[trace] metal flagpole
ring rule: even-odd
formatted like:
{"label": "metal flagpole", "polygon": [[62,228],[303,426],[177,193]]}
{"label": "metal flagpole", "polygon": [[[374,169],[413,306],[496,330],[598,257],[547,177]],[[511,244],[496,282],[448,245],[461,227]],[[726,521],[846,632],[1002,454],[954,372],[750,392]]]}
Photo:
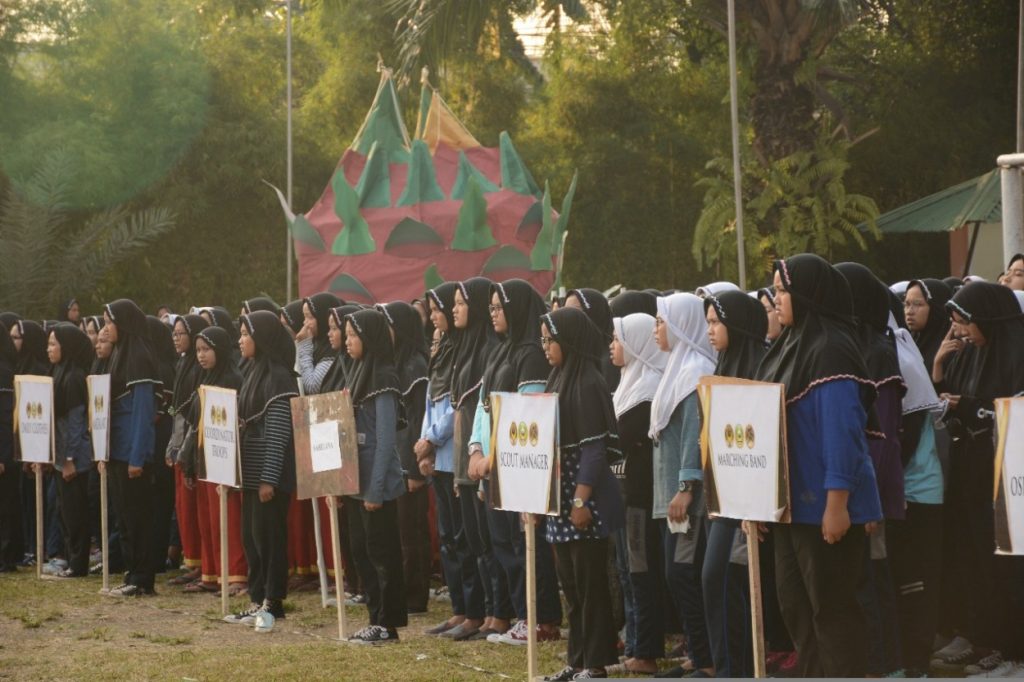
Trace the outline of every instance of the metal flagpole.
{"label": "metal flagpole", "polygon": [[742,195],[742,181],[740,167],[737,67],[735,24],[735,0],[728,0],[728,41],[730,80],[730,106],[733,158],[734,194],[736,217],[737,253],[739,269],[739,286],[746,291],[746,274]]}
{"label": "metal flagpole", "polygon": [[[287,101],[286,184],[286,192],[289,211],[292,211],[293,189],[293,160],[292,135],[292,0],[285,0],[286,4],[286,97]],[[286,287],[286,303],[292,300],[292,290],[293,246],[290,229],[286,233],[287,242]]]}

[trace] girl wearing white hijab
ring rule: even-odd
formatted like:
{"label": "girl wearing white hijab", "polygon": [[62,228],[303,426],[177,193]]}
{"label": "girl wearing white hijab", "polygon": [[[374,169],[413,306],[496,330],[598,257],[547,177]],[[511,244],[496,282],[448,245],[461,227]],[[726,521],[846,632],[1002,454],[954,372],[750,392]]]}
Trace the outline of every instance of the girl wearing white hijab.
{"label": "girl wearing white hijab", "polygon": [[614,332],[610,353],[612,364],[621,369],[621,376],[613,400],[625,462],[623,486],[626,502],[626,556],[632,599],[632,641],[627,643],[627,658],[623,664],[625,672],[651,674],[658,671],[657,659],[664,656],[664,639],[661,543],[658,522],[651,518],[653,481],[652,444],[649,434],[651,402],[660,382],[668,356],[660,350],[654,337],[655,318],[642,312],[612,319]]}
{"label": "girl wearing white hijab", "polygon": [[[701,377],[715,373],[716,355],[707,337],[703,301],[693,294],[678,293],[658,299],[658,314],[655,334],[659,347],[669,354],[665,369],[652,401],[649,436],[655,441],[653,460],[655,476],[652,516],[660,521],[666,568],[666,581],[688,639],[694,668],[710,675],[714,674],[704,615],[701,580],[701,571],[706,543],[706,532],[699,441],[699,410],[696,388]],[[668,523],[680,524],[689,519],[689,529],[684,533],[671,533]]]}

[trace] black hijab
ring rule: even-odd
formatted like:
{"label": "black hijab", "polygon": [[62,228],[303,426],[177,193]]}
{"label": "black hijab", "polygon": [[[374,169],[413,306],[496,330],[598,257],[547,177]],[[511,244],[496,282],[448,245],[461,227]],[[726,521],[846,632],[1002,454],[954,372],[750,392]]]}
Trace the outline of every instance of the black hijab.
{"label": "black hijab", "polygon": [[70,321],[69,316],[70,309],[78,302],[75,298],[71,298],[60,305],[57,312],[57,321],[59,322]]}
{"label": "black hijab", "polygon": [[115,400],[120,398],[127,393],[133,385],[140,383],[162,383],[150,336],[146,315],[131,299],[119,299],[105,306],[106,313],[117,328],[118,339],[113,348],[109,363],[111,378],[111,392]]}
{"label": "black hijab", "polygon": [[[600,291],[591,288],[571,289],[566,296],[575,296],[582,305],[582,309],[606,338],[606,344],[610,344],[613,336],[614,330],[612,321],[613,315],[607,299]],[[610,357],[606,352],[602,357],[600,364],[601,371],[610,390],[614,393],[620,379],[621,371],[611,363]]]}
{"label": "black hijab", "polygon": [[862,385],[861,398],[866,410],[874,403],[874,388],[855,335],[852,298],[849,286],[843,275],[825,260],[815,254],[800,254],[774,263],[774,270],[779,272],[784,289],[791,294],[793,326],[787,326],[768,350],[757,371],[757,380],[785,384],[787,403],[796,402],[817,385],[837,379],[852,379]]}
{"label": "black hijab", "polygon": [[22,338],[22,344],[15,369],[15,373],[19,375],[33,375],[46,376],[50,374],[47,350],[47,335],[42,326],[33,320],[19,320],[15,323]]}
{"label": "black hijab", "polygon": [[341,330],[342,338],[342,344],[338,351],[335,351],[335,359],[321,383],[321,393],[327,393],[341,390],[347,387],[348,381],[348,375],[351,369],[352,359],[347,353],[344,343],[345,317],[362,309],[362,306],[354,304],[348,304],[330,309],[330,316]]}
{"label": "black hijab", "polygon": [[456,284],[468,306],[467,327],[461,330],[456,341],[454,370],[451,388],[453,406],[458,410],[468,398],[475,404],[476,395],[497,340],[489,318],[489,299],[492,282],[480,276]]}
{"label": "black hijab", "polygon": [[300,299],[292,302],[279,309],[278,313],[282,317],[289,328],[296,334],[300,331],[304,323],[304,318],[302,308],[305,300]]}
{"label": "black hijab", "polygon": [[289,398],[298,395],[298,385],[294,370],[296,349],[293,341],[281,324],[279,318],[269,311],[258,311],[240,318],[255,346],[255,354],[249,365],[239,392],[239,416],[246,425],[262,418],[269,404],[278,398]]}
{"label": "black hijab", "polygon": [[964,283],[962,279],[954,276],[950,276],[942,279],[941,281],[949,288],[952,293],[954,293],[963,287]]}
{"label": "black hijab", "polygon": [[348,387],[350,391],[353,405],[357,406],[381,393],[394,392],[397,399],[401,399],[397,373],[394,361],[394,351],[386,318],[379,309],[370,308],[357,311],[346,316],[345,321],[350,323],[362,342],[363,350],[362,358],[357,360],[353,359]]}
{"label": "black hijab", "polygon": [[257,311],[262,310],[276,313],[280,310],[280,306],[270,298],[261,296],[243,301],[243,309],[245,314],[250,314]]}
{"label": "black hijab", "polygon": [[962,288],[947,305],[948,309],[957,313],[968,322],[977,324],[986,340],[985,346],[974,346],[969,370],[965,372],[962,393],[987,402],[1002,397],[1011,397],[1024,390],[1024,316],[1016,297],[1008,287],[986,282],[976,282]]}
{"label": "black hijab", "polygon": [[242,377],[236,365],[232,360],[234,351],[238,346],[231,343],[231,338],[227,331],[218,326],[206,326],[195,332],[192,336],[192,354],[195,355],[195,341],[200,338],[212,348],[216,358],[216,363],[213,369],[202,371],[198,384],[237,390],[241,387]]}
{"label": "black hijab", "polygon": [[401,300],[376,306],[385,316],[394,334],[394,360],[399,386],[403,396],[408,396],[417,384],[428,380],[428,351],[424,342],[422,320],[418,311],[411,305]]}
{"label": "black hijab", "polygon": [[451,385],[454,372],[455,341],[459,336],[459,330],[455,329],[452,310],[454,305],[454,294],[458,287],[455,282],[448,282],[426,292],[426,299],[433,301],[434,305],[440,310],[447,320],[448,330],[442,334],[439,347],[429,360],[428,367],[430,386],[430,400],[435,403],[451,395]]}
{"label": "black hijab", "polygon": [[70,410],[87,404],[87,389],[85,377],[93,359],[93,349],[87,334],[72,322],[61,322],[51,330],[61,348],[61,361],[52,367],[54,398],[54,410],[57,417],[66,416]]}
{"label": "black hijab", "polygon": [[657,296],[647,291],[624,291],[610,300],[609,304],[612,316],[621,318],[631,314],[641,313],[657,317]]}
{"label": "black hijab", "polygon": [[583,311],[573,308],[564,308],[543,315],[541,319],[554,340],[558,342],[562,353],[562,365],[551,371],[546,388],[547,392],[557,393],[559,397],[559,419],[560,447],[565,448],[577,448],[587,443],[603,439],[607,448],[609,461],[622,458],[618,440],[618,427],[610,392],[599,367],[601,357],[607,355],[604,334]]}
{"label": "black hijab", "polygon": [[185,410],[195,398],[197,388],[203,371],[197,362],[194,341],[198,333],[209,326],[208,322],[202,317],[193,313],[176,317],[175,326],[180,323],[184,326],[190,340],[189,349],[177,360],[173,387],[172,414]]}
{"label": "black hijab", "polygon": [[888,326],[890,310],[890,290],[871,270],[859,263],[846,262],[835,266],[848,282],[853,300],[854,313],[858,323],[858,334],[869,374],[877,387],[893,382],[903,384],[894,337]]}
{"label": "black hijab", "polygon": [[767,319],[762,304],[756,299],[740,291],[725,291],[718,295],[709,295],[704,298],[705,315],[709,307],[713,306],[720,321],[728,330],[728,347],[718,355],[715,374],[721,376],[749,379],[753,379],[758,367],[766,352]]}
{"label": "black hijab", "polygon": [[492,355],[482,380],[482,402],[485,410],[489,410],[489,397],[492,392],[517,392],[524,384],[546,384],[550,369],[540,343],[540,318],[546,311],[543,299],[529,283],[521,279],[514,279],[492,285],[492,297],[496,293],[503,310],[508,329],[496,350]]}
{"label": "black hijab", "polygon": [[330,345],[328,337],[328,321],[331,309],[343,305],[344,301],[329,292],[321,292],[303,299],[303,303],[307,305],[317,322],[317,333],[314,339],[313,361],[315,365],[333,355],[334,351]]}
{"label": "black hijab", "polygon": [[10,329],[19,321],[23,318],[15,312],[2,312],[0,315],[0,325],[2,325],[5,333],[9,333]]}
{"label": "black hijab", "polygon": [[13,380],[15,373],[15,367],[17,363],[17,353],[13,341],[7,333],[0,334],[0,392],[13,392]]}
{"label": "black hijab", "polygon": [[949,314],[945,307],[947,302],[953,298],[953,290],[943,280],[928,278],[910,281],[907,291],[916,286],[920,289],[929,307],[929,317],[924,329],[912,335],[921,353],[927,369],[931,371],[935,356],[945,337],[951,325]]}

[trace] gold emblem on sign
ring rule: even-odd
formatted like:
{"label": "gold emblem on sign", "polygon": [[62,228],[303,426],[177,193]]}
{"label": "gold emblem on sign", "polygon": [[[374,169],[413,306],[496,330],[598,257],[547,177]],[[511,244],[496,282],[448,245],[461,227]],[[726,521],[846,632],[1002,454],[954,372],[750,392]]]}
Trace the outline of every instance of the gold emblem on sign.
{"label": "gold emblem on sign", "polygon": [[527,443],[529,436],[528,428],[526,422],[519,422],[519,430],[518,437],[520,442],[524,445]]}
{"label": "gold emblem on sign", "polygon": [[518,428],[517,423],[513,422],[510,426],[509,432],[509,436],[512,446],[516,446],[518,439]]}
{"label": "gold emblem on sign", "polygon": [[745,433],[743,424],[737,424],[734,428],[734,435],[736,447],[741,448],[744,446]]}
{"label": "gold emblem on sign", "polygon": [[104,405],[104,399],[102,395],[98,395],[94,397],[94,408],[96,412],[102,412]]}
{"label": "gold emblem on sign", "polygon": [[539,439],[539,428],[537,422],[531,422],[529,429],[529,441],[531,446],[537,446]]}
{"label": "gold emblem on sign", "polygon": [[724,431],[724,435],[726,443],[728,447],[732,447],[734,443],[734,435],[733,428],[731,424],[726,424]]}
{"label": "gold emblem on sign", "polygon": [[745,436],[746,442],[748,449],[752,449],[754,447],[755,439],[755,435],[753,427],[751,424],[747,424],[745,432]]}

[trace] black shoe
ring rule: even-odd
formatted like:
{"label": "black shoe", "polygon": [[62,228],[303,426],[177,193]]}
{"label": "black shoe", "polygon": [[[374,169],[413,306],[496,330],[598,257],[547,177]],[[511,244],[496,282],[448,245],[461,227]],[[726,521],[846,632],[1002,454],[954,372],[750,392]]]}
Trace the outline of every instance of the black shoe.
{"label": "black shoe", "polygon": [[570,682],[578,672],[571,666],[567,666],[558,673],[544,677],[545,682]]}
{"label": "black shoe", "polygon": [[359,631],[347,640],[351,643],[366,645],[379,645],[399,642],[399,636],[397,632],[394,628],[386,628],[381,626],[371,625]]}
{"label": "black shoe", "polygon": [[677,666],[655,674],[652,676],[655,678],[676,679],[684,677],[687,673],[693,671],[688,671],[680,666]]}
{"label": "black shoe", "polygon": [[261,610],[270,614],[274,617],[275,621],[285,619],[286,617],[282,601],[278,600],[265,599],[262,605]]}
{"label": "black shoe", "polygon": [[425,634],[432,635],[438,635],[449,630],[453,629],[456,625],[449,624],[449,621],[445,621],[440,624],[425,631]]}
{"label": "black shoe", "polygon": [[256,616],[263,608],[262,604],[252,603],[248,608],[240,612],[223,617],[222,621],[233,624],[252,625],[255,623]]}
{"label": "black shoe", "polygon": [[111,589],[109,593],[110,596],[121,597],[135,597],[142,596],[144,593],[143,589],[136,585],[128,584],[124,584]]}

